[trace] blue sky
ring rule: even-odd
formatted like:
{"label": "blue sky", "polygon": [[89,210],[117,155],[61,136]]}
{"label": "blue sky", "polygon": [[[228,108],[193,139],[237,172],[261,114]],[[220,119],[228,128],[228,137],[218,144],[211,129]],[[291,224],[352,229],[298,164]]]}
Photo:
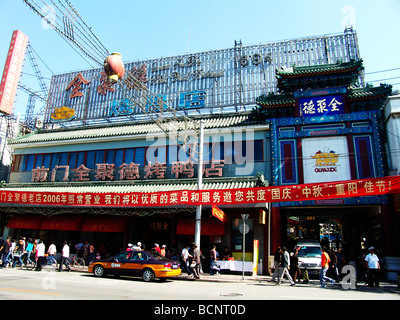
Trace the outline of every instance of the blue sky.
{"label": "blue sky", "polygon": [[[376,86],[381,82],[393,84],[395,89],[400,89],[400,42],[397,37],[400,27],[400,0],[362,1],[289,0],[283,1],[257,0],[155,0],[138,1],[116,0],[111,1],[99,0],[70,0],[75,8],[110,52],[121,52],[125,61],[143,60],[233,47],[235,40],[240,40],[246,45],[344,32],[344,25],[352,24],[357,32],[361,54],[366,70],[366,80]],[[45,63],[39,60],[39,66],[44,76],[50,80],[51,74],[46,65],[56,74],[91,68],[54,30],[43,27],[41,19],[20,0],[0,0],[0,69],[2,73],[11,37],[13,31],[19,29],[29,37],[31,45]],[[26,61],[22,83],[34,90],[38,90],[39,86],[28,61]],[[24,114],[27,102],[27,95],[20,91],[15,112]]]}

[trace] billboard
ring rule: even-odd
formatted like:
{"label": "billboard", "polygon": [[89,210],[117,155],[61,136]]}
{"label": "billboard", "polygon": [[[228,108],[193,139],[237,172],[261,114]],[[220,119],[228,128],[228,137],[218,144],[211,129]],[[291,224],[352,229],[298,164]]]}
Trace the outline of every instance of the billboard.
{"label": "billboard", "polygon": [[303,172],[304,172],[304,183],[315,183],[336,181],[351,180],[350,164],[347,138],[339,136],[340,137],[312,138],[306,138],[302,139]]}
{"label": "billboard", "polygon": [[231,48],[156,59],[125,63],[125,74],[133,74],[135,78],[153,94],[152,98],[147,98],[143,102],[143,96],[137,94],[143,108],[138,108],[136,101],[128,100],[118,84],[111,84],[106,81],[106,76],[102,68],[80,71],[57,75],[52,78],[44,120],[45,124],[56,123],[66,125],[77,122],[89,124],[99,122],[111,122],[147,119],[145,111],[157,102],[176,110],[180,110],[188,116],[251,110],[255,105],[256,98],[263,94],[272,92],[277,93],[276,80],[276,69],[281,67],[318,65],[337,62],[339,60],[346,62],[359,59],[359,53],[356,32],[347,32],[340,34],[296,39],[249,46],[238,44]]}
{"label": "billboard", "polygon": [[14,101],[16,93],[23,64],[26,49],[28,42],[28,37],[19,30],[15,30],[13,33],[1,81],[0,86],[0,111],[8,115],[12,113]]}

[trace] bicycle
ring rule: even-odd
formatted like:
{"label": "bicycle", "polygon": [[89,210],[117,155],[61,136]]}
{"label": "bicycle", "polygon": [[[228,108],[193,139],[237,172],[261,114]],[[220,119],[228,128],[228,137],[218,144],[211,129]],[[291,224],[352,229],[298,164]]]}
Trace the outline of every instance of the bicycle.
{"label": "bicycle", "polygon": [[50,266],[51,269],[57,269],[58,262],[56,260],[53,256],[49,255],[45,255],[46,257],[45,263],[44,266]]}
{"label": "bicycle", "polygon": [[83,270],[85,266],[85,262],[84,259],[76,257],[77,256],[74,256],[67,258],[67,262],[70,268],[76,271],[81,271]]}

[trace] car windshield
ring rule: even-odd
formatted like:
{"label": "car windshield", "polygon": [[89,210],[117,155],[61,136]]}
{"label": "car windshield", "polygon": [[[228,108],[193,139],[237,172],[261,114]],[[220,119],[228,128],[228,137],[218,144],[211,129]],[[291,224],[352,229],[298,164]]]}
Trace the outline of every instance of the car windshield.
{"label": "car windshield", "polygon": [[302,246],[298,252],[298,257],[321,257],[321,249],[320,247],[316,247]]}

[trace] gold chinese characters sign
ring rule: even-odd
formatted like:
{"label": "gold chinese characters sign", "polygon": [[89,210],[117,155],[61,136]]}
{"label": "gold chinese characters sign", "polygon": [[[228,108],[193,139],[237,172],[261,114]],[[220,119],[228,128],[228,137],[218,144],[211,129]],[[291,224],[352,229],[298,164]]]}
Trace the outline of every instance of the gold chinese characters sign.
{"label": "gold chinese characters sign", "polygon": [[271,187],[248,188],[216,190],[184,190],[164,192],[155,192],[145,193],[141,192],[113,193],[99,193],[45,192],[29,192],[3,189],[0,193],[0,202],[6,204],[37,205],[59,205],[112,207],[127,206],[143,207],[160,206],[179,206],[216,205],[247,204],[273,202],[303,201],[312,200],[335,199],[340,198],[370,196],[400,193],[400,176],[387,176],[387,177],[335,182]]}

